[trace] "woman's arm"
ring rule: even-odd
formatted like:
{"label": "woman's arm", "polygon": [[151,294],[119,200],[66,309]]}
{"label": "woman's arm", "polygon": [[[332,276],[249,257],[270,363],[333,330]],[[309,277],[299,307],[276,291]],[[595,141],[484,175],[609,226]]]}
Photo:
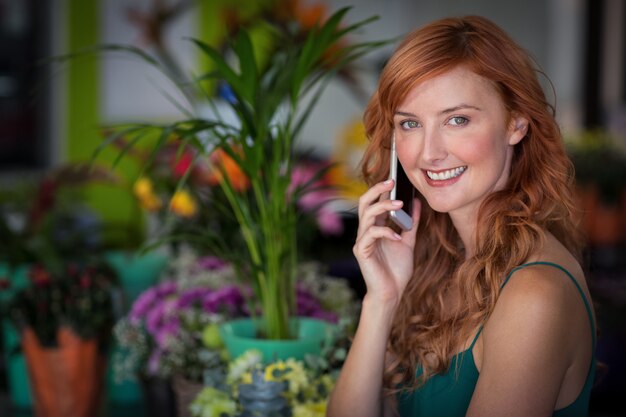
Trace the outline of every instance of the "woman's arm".
{"label": "woman's arm", "polygon": [[394,186],[392,181],[387,181],[375,185],[359,199],[359,227],[355,244],[353,250],[360,267],[367,289],[363,302],[359,325],[352,345],[328,404],[327,417],[378,417],[383,413],[382,384],[387,343],[396,308],[404,290],[413,272],[413,256],[420,206],[417,200],[413,210],[414,229],[398,235],[384,224],[388,211],[401,207],[402,202],[394,202],[380,197]]}
{"label": "woman's arm", "polygon": [[393,316],[393,307],[375,303],[366,296],[364,299],[358,328],[347,358],[343,366],[328,405],[327,417],[350,417],[354,416],[365,417],[378,417],[383,415],[382,383],[387,342]]}

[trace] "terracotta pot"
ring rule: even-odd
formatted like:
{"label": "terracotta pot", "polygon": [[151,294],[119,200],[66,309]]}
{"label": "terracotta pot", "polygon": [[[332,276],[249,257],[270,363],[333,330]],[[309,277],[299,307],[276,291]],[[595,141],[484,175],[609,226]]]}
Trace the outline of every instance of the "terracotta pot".
{"label": "terracotta pot", "polygon": [[58,348],[46,348],[41,345],[36,335],[32,329],[28,328],[22,332],[22,347],[26,361],[29,375],[31,392],[34,400],[34,409],[36,417],[93,417],[99,415],[102,403],[106,357],[99,351],[97,340],[83,340],[67,328],[62,328],[57,332]]}

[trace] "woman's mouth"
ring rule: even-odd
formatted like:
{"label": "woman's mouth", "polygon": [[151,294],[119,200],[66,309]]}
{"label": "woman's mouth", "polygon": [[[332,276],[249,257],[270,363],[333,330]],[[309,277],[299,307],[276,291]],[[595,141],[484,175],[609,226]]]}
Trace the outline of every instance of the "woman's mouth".
{"label": "woman's mouth", "polygon": [[458,167],[446,170],[438,171],[425,170],[426,175],[429,180],[433,181],[444,181],[454,179],[460,176],[467,168],[467,166]]}

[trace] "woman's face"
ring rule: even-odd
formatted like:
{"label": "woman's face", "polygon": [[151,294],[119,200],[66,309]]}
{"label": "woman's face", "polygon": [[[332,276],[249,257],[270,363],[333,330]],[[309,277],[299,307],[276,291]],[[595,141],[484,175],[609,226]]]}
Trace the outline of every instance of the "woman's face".
{"label": "woman's face", "polygon": [[509,175],[513,148],[525,135],[528,123],[523,117],[509,117],[500,96],[490,81],[461,66],[419,84],[411,91],[395,112],[394,119],[394,129],[399,160],[411,181],[435,211],[461,215],[465,218],[474,218],[481,203],[487,195],[504,187]]}

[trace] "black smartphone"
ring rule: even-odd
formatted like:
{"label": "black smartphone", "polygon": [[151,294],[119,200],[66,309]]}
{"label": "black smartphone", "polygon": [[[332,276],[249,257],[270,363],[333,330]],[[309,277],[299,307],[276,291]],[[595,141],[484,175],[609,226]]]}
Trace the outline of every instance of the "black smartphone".
{"label": "black smartphone", "polygon": [[412,210],[415,193],[415,188],[408,178],[397,157],[395,142],[395,134],[392,140],[392,145],[390,161],[390,173],[389,177],[394,180],[394,186],[390,194],[390,199],[403,201],[403,205],[401,209],[397,210],[393,210],[389,212],[392,221],[404,230],[411,230],[413,226],[412,215]]}

